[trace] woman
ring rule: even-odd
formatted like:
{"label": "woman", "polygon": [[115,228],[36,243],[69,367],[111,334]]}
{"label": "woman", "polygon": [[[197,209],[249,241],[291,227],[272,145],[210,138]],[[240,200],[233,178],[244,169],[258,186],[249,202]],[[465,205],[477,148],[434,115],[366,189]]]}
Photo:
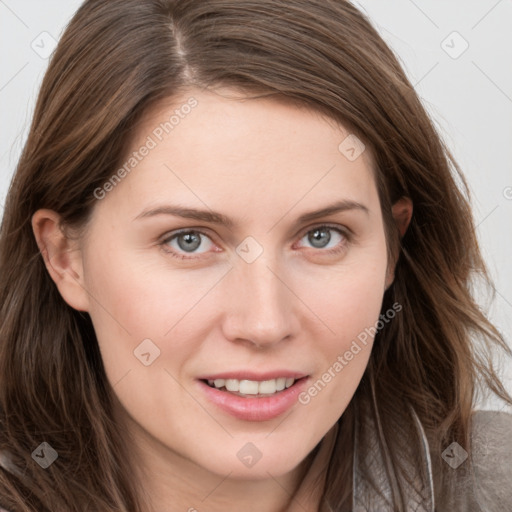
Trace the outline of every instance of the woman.
{"label": "woman", "polygon": [[507,483],[512,452],[510,414],[473,412],[479,385],[512,405],[489,360],[493,350],[510,351],[498,331],[480,311],[470,291],[474,276],[486,277],[465,190],[458,190],[456,180],[464,181],[394,56],[363,15],[347,1],[255,0],[97,0],[84,2],[63,34],[43,81],[31,129],[8,196],[1,233],[0,411],[1,505],[12,511],[215,511],[481,510],[502,510],[512,502]]}

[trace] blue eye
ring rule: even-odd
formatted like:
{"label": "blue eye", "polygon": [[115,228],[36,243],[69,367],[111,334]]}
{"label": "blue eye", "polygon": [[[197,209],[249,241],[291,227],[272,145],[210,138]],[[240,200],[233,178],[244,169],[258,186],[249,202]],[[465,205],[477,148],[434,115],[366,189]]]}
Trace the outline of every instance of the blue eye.
{"label": "blue eye", "polygon": [[[196,259],[201,255],[209,252],[214,245],[210,237],[206,234],[198,230],[192,229],[183,229],[164,239],[160,244],[169,255],[182,259]],[[336,254],[346,249],[346,245],[350,240],[350,234],[348,230],[337,226],[321,225],[304,232],[300,238],[300,240],[307,238],[308,243],[320,254]],[[204,240],[209,241],[201,252],[197,250],[204,244]]]}
{"label": "blue eye", "polygon": [[[348,238],[345,232],[337,227],[326,225],[322,225],[309,230],[302,236],[301,240],[307,237],[307,241],[312,244],[313,248],[320,249],[336,249],[339,245],[342,242]],[[327,245],[332,241],[334,241],[334,245]],[[333,232],[336,234],[334,237],[330,234]],[[330,250],[325,252],[332,252]]]}
{"label": "blue eye", "polygon": [[[203,238],[210,240],[210,244],[213,244],[207,235],[197,230],[185,230],[174,234],[163,241],[163,245],[172,247],[172,251],[169,251],[171,255],[182,258],[188,258],[188,256],[180,254],[180,250],[190,254],[197,254],[196,249],[201,245]],[[170,244],[176,240],[178,247],[172,245]],[[208,247],[205,251],[198,253],[201,254],[208,251]]]}

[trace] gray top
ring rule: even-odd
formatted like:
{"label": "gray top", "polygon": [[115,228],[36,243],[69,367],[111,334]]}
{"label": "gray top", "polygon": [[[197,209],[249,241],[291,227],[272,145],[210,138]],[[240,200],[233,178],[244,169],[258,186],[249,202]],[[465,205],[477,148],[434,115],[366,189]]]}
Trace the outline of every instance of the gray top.
{"label": "gray top", "polygon": [[[399,453],[403,471],[399,477],[402,487],[407,490],[407,510],[417,512],[503,512],[512,511],[512,414],[495,411],[474,411],[471,436],[473,449],[472,460],[473,468],[470,472],[467,452],[457,442],[446,446],[441,454],[433,452],[416,414],[412,411],[414,429],[397,423],[396,427],[400,446],[393,447],[393,453]],[[382,451],[377,442],[375,425],[369,417],[365,420],[363,428],[358,428],[358,439],[356,443],[356,462],[354,470],[353,512],[393,512],[391,501],[391,485],[386,472]],[[451,484],[441,481],[439,466],[447,463],[455,477]]]}

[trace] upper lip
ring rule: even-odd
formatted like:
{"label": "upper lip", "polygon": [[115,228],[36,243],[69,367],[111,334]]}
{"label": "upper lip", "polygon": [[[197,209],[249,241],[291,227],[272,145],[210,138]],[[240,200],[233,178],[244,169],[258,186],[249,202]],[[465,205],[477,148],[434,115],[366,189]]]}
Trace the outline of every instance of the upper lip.
{"label": "upper lip", "polygon": [[280,378],[293,378],[297,380],[308,375],[301,372],[286,370],[276,370],[259,373],[251,370],[240,370],[238,371],[229,371],[213,374],[206,375],[198,377],[199,380],[233,379],[240,380],[262,381]]}

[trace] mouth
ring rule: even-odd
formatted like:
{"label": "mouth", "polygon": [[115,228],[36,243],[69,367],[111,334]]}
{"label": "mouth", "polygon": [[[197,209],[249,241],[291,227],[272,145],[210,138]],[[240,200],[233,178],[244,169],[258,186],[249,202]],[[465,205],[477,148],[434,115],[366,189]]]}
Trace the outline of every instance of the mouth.
{"label": "mouth", "polygon": [[232,379],[200,379],[210,387],[221,391],[228,392],[234,395],[242,397],[271,397],[282,391],[291,387],[302,378],[297,379],[290,377],[280,377],[272,379],[264,380],[263,381],[243,379],[244,380]]}
{"label": "mouth", "polygon": [[249,375],[236,375],[240,377],[247,376],[253,379],[244,378],[234,379],[232,375],[212,376],[213,378],[202,378],[197,380],[200,391],[206,400],[218,408],[222,413],[226,413],[240,420],[257,422],[272,420],[282,415],[297,404],[299,395],[305,389],[310,379],[308,375],[290,374],[285,376],[267,375],[263,376]]}

